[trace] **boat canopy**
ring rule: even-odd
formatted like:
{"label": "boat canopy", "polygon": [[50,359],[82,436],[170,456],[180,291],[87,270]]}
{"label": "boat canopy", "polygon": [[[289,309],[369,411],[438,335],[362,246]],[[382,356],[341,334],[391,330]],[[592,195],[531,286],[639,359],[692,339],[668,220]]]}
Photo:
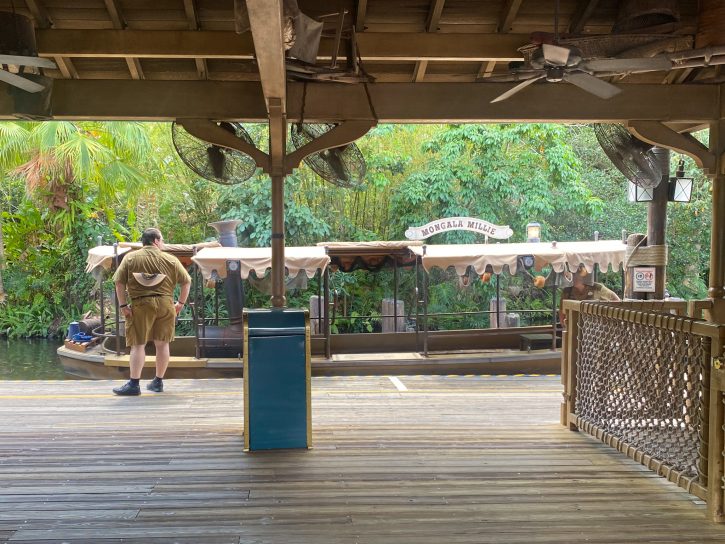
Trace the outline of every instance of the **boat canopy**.
{"label": "boat canopy", "polygon": [[350,242],[321,242],[316,245],[324,247],[331,260],[331,266],[348,273],[358,269],[376,271],[384,267],[396,265],[401,266],[411,266],[415,264],[416,256],[408,249],[412,246],[421,246],[424,242],[406,240],[402,241],[372,241]]}
{"label": "boat canopy", "polygon": [[[85,271],[89,273],[95,269],[101,267],[106,270],[110,270],[112,266],[115,253],[114,246],[105,245],[93,247],[89,249],[87,258]],[[220,246],[219,242],[215,241],[192,244],[164,244],[164,251],[178,257],[185,266],[191,265],[191,256],[197,251],[203,248],[216,247]],[[139,242],[119,242],[117,252],[120,257],[131,251],[139,249],[144,246]]]}
{"label": "boat canopy", "polygon": [[625,257],[626,244],[619,240],[602,240],[600,241],[520,243],[490,244],[429,245],[409,247],[411,251],[420,257],[424,268],[428,271],[435,267],[443,269],[453,266],[459,275],[463,275],[469,266],[474,268],[477,274],[483,274],[489,265],[497,275],[507,266],[511,275],[517,272],[518,260],[519,256],[534,256],[535,268],[539,270],[545,266],[551,266],[555,272],[563,272],[567,269],[574,271],[582,264],[590,273],[597,264],[603,271],[610,267],[616,270],[622,265]]}
{"label": "boat canopy", "polygon": [[[224,278],[227,274],[227,261],[237,261],[240,265],[241,279],[247,279],[252,269],[258,277],[262,278],[271,267],[272,257],[271,248],[227,247],[202,248],[191,260],[196,263],[204,277],[208,279],[215,273],[217,277]],[[303,269],[308,277],[312,279],[318,270],[324,271],[330,262],[330,258],[326,253],[324,247],[312,246],[308,247],[285,247],[285,266],[290,277],[297,276]]]}

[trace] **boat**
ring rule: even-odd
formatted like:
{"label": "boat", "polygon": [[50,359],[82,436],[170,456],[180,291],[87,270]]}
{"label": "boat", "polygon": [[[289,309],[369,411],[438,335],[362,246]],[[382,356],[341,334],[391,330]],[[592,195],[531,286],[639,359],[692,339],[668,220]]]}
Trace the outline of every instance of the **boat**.
{"label": "boat", "polygon": [[[550,270],[549,278],[557,278],[568,269],[583,265],[590,270],[622,267],[626,245],[621,241],[552,242],[431,245],[416,240],[357,242],[323,242],[315,246],[285,248],[285,266],[289,282],[316,279],[317,291],[310,299],[312,375],[373,374],[472,374],[559,373],[560,364],[560,331],[556,319],[556,281],[551,281],[543,288],[551,290],[552,307],[541,311],[551,315],[550,322],[510,327],[499,280],[506,275],[517,274],[522,267],[532,270]],[[259,286],[271,266],[271,248],[236,247],[235,222],[218,222],[221,242],[186,245],[167,245],[166,249],[191,268],[193,281],[190,326],[192,334],[180,335],[172,344],[167,378],[212,378],[241,377],[243,368],[241,318],[246,292]],[[116,324],[115,316],[120,314],[114,300],[99,287],[99,307],[105,319],[81,320],[77,325],[87,342],[74,342],[70,337],[57,351],[65,372],[75,378],[100,379],[126,379],[129,357],[123,334],[123,322]],[[452,270],[461,278],[492,277],[497,289],[492,306],[477,313],[490,318],[488,327],[436,331],[430,324],[439,316],[428,311],[429,277],[433,269]],[[330,286],[331,271],[347,273],[362,269],[371,272],[393,269],[392,297],[379,317],[384,325],[376,332],[332,332],[341,321],[339,292]],[[87,271],[96,275],[100,286],[123,257],[141,245],[123,243],[90,249]],[[216,293],[224,292],[229,316],[205,315],[210,285],[216,286]],[[400,292],[400,277],[403,273],[415,275],[415,292],[406,296],[412,303],[405,311]],[[148,346],[143,378],[154,376],[153,345]]]}

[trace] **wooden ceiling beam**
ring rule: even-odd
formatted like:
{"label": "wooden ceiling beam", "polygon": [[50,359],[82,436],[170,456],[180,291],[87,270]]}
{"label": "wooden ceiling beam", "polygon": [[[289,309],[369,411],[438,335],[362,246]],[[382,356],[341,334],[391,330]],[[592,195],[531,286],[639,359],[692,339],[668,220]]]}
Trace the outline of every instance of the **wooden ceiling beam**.
{"label": "wooden ceiling beam", "polygon": [[209,79],[209,74],[208,65],[205,59],[200,58],[196,58],[195,61],[197,73],[199,79],[204,80]]}
{"label": "wooden ceiling beam", "polygon": [[490,77],[495,69],[496,61],[489,61],[482,64],[479,71],[477,78],[481,79]]}
{"label": "wooden ceiling beam", "polygon": [[502,11],[499,23],[498,30],[499,33],[507,33],[511,30],[513,22],[517,15],[522,2],[522,0],[507,0]]}
{"label": "wooden ceiling beam", "polygon": [[[105,5],[113,26],[117,30],[121,30],[126,29],[127,25],[117,0],[104,0]],[[134,57],[126,56],[124,59],[126,63],[132,79],[136,80],[140,80],[144,79],[144,75],[140,60]]]}
{"label": "wooden ceiling beam", "polygon": [[416,63],[413,74],[413,79],[412,77],[413,82],[420,82],[424,79],[428,64],[428,61],[420,61]]}
{"label": "wooden ceiling beam", "polygon": [[282,32],[282,0],[246,0],[246,7],[249,17],[256,59],[259,71],[262,90],[269,110],[270,103],[279,101],[280,110],[279,115],[284,116],[286,100],[286,82],[285,53]]}
{"label": "wooden ceiling beam", "polygon": [[[187,18],[189,29],[191,31],[196,31],[200,30],[200,25],[197,8],[195,0],[184,0],[184,7]],[[195,60],[196,69],[199,79],[204,80],[208,79],[208,65],[206,59],[198,57],[193,60]]]}
{"label": "wooden ceiling beam", "polygon": [[53,21],[48,14],[45,8],[39,0],[26,0],[26,4],[35,21],[35,26],[40,29],[45,29],[50,28],[54,25]]}
{"label": "wooden ceiling beam", "polygon": [[[600,100],[568,84],[537,84],[505,101],[492,105],[489,101],[511,87],[508,83],[458,83],[446,84],[424,83],[377,83],[368,87],[380,122],[423,123],[466,122],[625,122],[633,119],[696,124],[725,117],[725,106],[720,104],[720,95],[725,92],[725,85],[651,85],[619,84],[623,92],[609,100]],[[55,82],[52,100],[52,110],[58,119],[108,119],[169,120],[180,117],[258,121],[268,118],[264,98],[259,82],[90,80],[60,79]],[[371,113],[365,90],[359,85],[311,84],[307,85],[304,120],[331,122],[371,119]],[[303,87],[302,83],[289,83],[287,91],[287,115],[290,122],[299,121]],[[0,83],[0,118],[12,118],[12,99]]]}
{"label": "wooden ceiling beam", "polygon": [[440,20],[444,6],[446,0],[432,0],[429,11],[426,23],[426,32],[436,32],[439,30],[439,26]]}
{"label": "wooden ceiling beam", "polygon": [[136,80],[140,80],[144,79],[144,73],[139,59],[137,58],[129,57],[125,59],[130,72],[132,79]]}
{"label": "wooden ceiling beam", "polygon": [[78,73],[71,59],[66,57],[57,56],[53,58],[57,65],[59,70],[65,79],[78,79],[79,77]]}
{"label": "wooden ceiling beam", "polygon": [[[426,24],[426,32],[437,32],[440,19],[444,5],[445,0],[433,0],[430,6]],[[427,69],[428,61],[426,60],[420,60],[416,62],[413,74],[413,82],[419,82],[423,80]]]}
{"label": "wooden ceiling beam", "polygon": [[195,0],[184,0],[184,7],[186,15],[189,25],[189,30],[199,30],[200,26],[196,4]]}
{"label": "wooden ceiling beam", "polygon": [[[233,32],[203,31],[75,30],[38,30],[37,37],[39,53],[44,56],[68,56],[80,58],[121,58],[125,57],[152,58],[183,58],[252,59],[254,55],[253,41],[249,33],[239,35]],[[502,62],[524,59],[517,49],[529,42],[529,36],[521,34],[495,35],[435,33],[365,33],[355,36],[363,61],[404,61],[485,62],[491,60]],[[331,59],[335,40],[323,38],[318,59]]]}
{"label": "wooden ceiling beam", "polygon": [[115,29],[125,29],[127,25],[123,16],[119,5],[118,4],[117,0],[104,0],[104,3],[108,12],[110,18]]}
{"label": "wooden ceiling beam", "polygon": [[[41,2],[36,0],[26,0],[26,4],[35,22],[35,26],[39,29],[49,29],[55,24],[48,14],[45,8]],[[65,79],[78,79],[79,75],[71,59],[60,55],[54,55],[53,58],[59,70]]]}
{"label": "wooden ceiling beam", "polygon": [[366,16],[367,6],[367,0],[357,0],[357,6],[355,22],[355,28],[356,32],[360,33],[364,31],[365,27],[364,25]]}
{"label": "wooden ceiling beam", "polygon": [[[498,32],[502,34],[508,34],[511,30],[514,19],[515,19],[521,4],[521,0],[507,0],[502,11],[498,27]],[[478,71],[477,79],[487,78],[491,76],[495,67],[496,61],[494,60],[488,60],[481,64]]]}
{"label": "wooden ceiling beam", "polygon": [[570,23],[569,30],[569,34],[581,34],[586,24],[597,7],[599,0],[580,0],[577,9],[573,15]]}

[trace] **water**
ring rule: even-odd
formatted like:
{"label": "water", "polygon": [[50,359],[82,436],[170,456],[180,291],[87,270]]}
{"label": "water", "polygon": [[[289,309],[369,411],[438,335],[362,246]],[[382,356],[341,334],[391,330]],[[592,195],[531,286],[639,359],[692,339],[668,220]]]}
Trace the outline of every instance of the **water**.
{"label": "water", "polygon": [[0,380],[44,380],[67,379],[56,353],[56,349],[62,343],[58,340],[8,340],[0,338]]}

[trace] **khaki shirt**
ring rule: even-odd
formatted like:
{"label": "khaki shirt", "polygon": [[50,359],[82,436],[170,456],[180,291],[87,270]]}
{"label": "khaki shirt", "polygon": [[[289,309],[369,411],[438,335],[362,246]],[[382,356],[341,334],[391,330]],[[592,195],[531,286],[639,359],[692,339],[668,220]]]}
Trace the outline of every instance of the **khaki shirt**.
{"label": "khaki shirt", "polygon": [[[179,260],[175,257],[163,252],[155,246],[145,246],[140,249],[129,253],[122,260],[113,277],[114,282],[125,284],[129,295],[131,299],[155,295],[172,297],[176,284],[185,284],[190,282],[191,278]],[[135,273],[158,274],[165,274],[165,278],[158,284],[154,286],[145,286],[140,284],[133,275]]]}

